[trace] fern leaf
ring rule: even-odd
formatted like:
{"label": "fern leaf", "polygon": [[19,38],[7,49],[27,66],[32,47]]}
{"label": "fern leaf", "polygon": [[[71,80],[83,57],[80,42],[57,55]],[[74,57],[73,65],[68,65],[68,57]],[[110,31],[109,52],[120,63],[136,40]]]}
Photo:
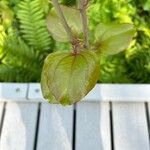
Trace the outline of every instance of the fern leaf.
{"label": "fern leaf", "polygon": [[150,83],[150,48],[150,37],[147,35],[146,35],[144,31],[138,31],[137,34],[136,40],[134,44],[131,48],[126,51],[126,57],[128,65],[128,70],[129,74],[136,82],[141,83]]}
{"label": "fern leaf", "polygon": [[3,56],[3,48],[4,40],[6,36],[6,35],[3,29],[3,26],[0,25],[0,29],[1,27],[0,32],[0,60]]}
{"label": "fern leaf", "polygon": [[106,83],[126,83],[133,82],[131,78],[129,76],[127,72],[127,63],[125,59],[124,53],[123,52],[112,56],[102,56],[101,58],[100,65],[101,63],[100,73],[100,77],[99,82]]}
{"label": "fern leaf", "polygon": [[39,0],[39,4],[43,10],[45,14],[47,14],[49,10],[49,0]]}
{"label": "fern leaf", "polygon": [[51,39],[49,34],[47,30],[44,18],[44,14],[43,10],[40,6],[40,0],[31,0],[33,1],[28,0],[24,0],[19,3],[19,9],[17,13],[17,16],[19,20],[20,24],[20,31],[22,34],[22,35],[26,42],[27,41],[29,45],[34,47],[36,49],[41,51],[48,50],[50,49]]}
{"label": "fern leaf", "polygon": [[150,83],[150,52],[149,48],[147,49],[137,49],[133,54],[128,57],[128,72],[129,72],[131,77],[137,82],[142,83]]}
{"label": "fern leaf", "polygon": [[[20,66],[26,67],[30,66],[34,67],[32,68],[39,66],[37,67],[41,67],[39,65],[40,63],[38,59],[38,55],[34,49],[33,48],[29,48],[20,37],[14,35],[10,36],[7,36],[7,39],[5,39],[3,47],[3,52],[6,56],[4,60],[2,60],[8,63],[9,62],[14,62],[14,64],[20,64]],[[11,59],[10,60],[10,61],[7,60]]]}
{"label": "fern leaf", "polygon": [[24,69],[21,67],[16,67],[3,64],[0,64],[0,82],[32,82],[39,81],[40,75],[40,73],[38,72],[34,72],[30,69]]}
{"label": "fern leaf", "polygon": [[7,38],[5,38],[3,48],[3,53],[5,57],[1,60],[0,71],[0,81],[13,82],[26,82],[39,81],[41,72],[42,64],[39,57],[38,53],[32,48],[29,48],[24,42],[21,38],[15,35],[10,35],[12,36],[7,36]]}

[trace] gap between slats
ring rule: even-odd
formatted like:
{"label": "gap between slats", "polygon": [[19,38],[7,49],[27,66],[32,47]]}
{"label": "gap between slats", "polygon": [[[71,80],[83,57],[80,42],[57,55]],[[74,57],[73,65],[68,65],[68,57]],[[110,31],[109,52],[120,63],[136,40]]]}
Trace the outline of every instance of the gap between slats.
{"label": "gap between slats", "polygon": [[76,104],[74,104],[73,111],[73,124],[72,133],[73,131],[72,136],[72,150],[73,150],[77,149],[75,148],[76,142]]}
{"label": "gap between slats", "polygon": [[[76,105],[74,106],[73,117],[73,133],[72,146],[73,150],[75,150],[76,134]],[[113,129],[113,117],[112,106],[112,102],[110,102],[110,124],[111,140],[111,144],[112,150],[114,150],[114,146],[113,133],[114,132]],[[41,108],[41,103],[39,103],[38,110],[37,120],[36,129],[35,135],[34,150],[36,150],[38,135],[39,124]],[[150,116],[149,111],[150,107],[149,109],[148,104],[146,101],[145,106],[145,108],[147,120],[148,131],[149,133],[149,141],[150,139]],[[5,102],[3,107],[2,114],[1,122],[0,127],[0,137],[1,135],[2,129],[5,115],[6,107],[6,102]]]}
{"label": "gap between slats", "polygon": [[1,119],[0,122],[1,120],[0,129],[0,140],[1,138],[1,134],[2,132],[4,119],[6,110],[6,102],[4,102],[3,107]]}
{"label": "gap between slats", "polygon": [[114,137],[113,124],[113,113],[112,106],[112,102],[109,102],[109,106],[110,110],[109,110],[110,124],[110,136],[111,146],[111,150],[114,150]]}
{"label": "gap between slats", "polygon": [[41,108],[41,103],[39,103],[38,106],[37,119],[36,124],[35,133],[34,146],[33,150],[36,150],[37,148],[38,135],[39,131],[39,124],[40,120]]}
{"label": "gap between slats", "polygon": [[149,103],[145,102],[145,109],[147,122],[148,131],[149,137],[149,145],[150,143],[150,116],[149,111],[150,113],[149,109],[148,104]]}

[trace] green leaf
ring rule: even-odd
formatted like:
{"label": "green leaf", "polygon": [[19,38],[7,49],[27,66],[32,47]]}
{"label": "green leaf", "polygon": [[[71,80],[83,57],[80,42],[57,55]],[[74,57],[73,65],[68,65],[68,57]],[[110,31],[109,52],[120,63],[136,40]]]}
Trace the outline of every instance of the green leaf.
{"label": "green leaf", "polygon": [[[55,40],[59,42],[68,42],[69,40],[66,32],[63,26],[60,21],[59,17],[56,14],[55,10],[53,8],[50,13],[49,13],[47,17],[46,22],[48,29],[52,35]],[[63,6],[61,6],[61,8],[66,19],[68,24],[72,31],[74,35],[77,35],[81,33],[82,31],[82,26],[80,17],[80,13],[79,10],[69,7]]]}
{"label": "green leaf", "polygon": [[55,15],[49,14],[47,17],[46,22],[48,29],[52,35],[52,36],[56,41],[61,42],[68,42],[69,40],[67,36],[67,35],[66,31],[65,31],[63,26],[60,22],[59,18]]}
{"label": "green leaf", "polygon": [[100,23],[97,27],[95,31],[96,44],[97,43],[99,44],[98,49],[97,51],[101,53],[101,52],[108,55],[112,55],[118,53],[123,50],[126,49],[131,41],[134,34],[134,32],[133,25],[131,24],[126,23],[120,24],[106,24]]}
{"label": "green leaf", "polygon": [[42,9],[43,9],[44,13],[46,13],[47,15],[49,8],[49,0],[39,0],[39,4]]}
{"label": "green leaf", "polygon": [[69,25],[73,31],[73,32],[77,32],[79,35],[82,31],[82,23],[80,15],[80,11],[74,8],[68,7],[62,5],[61,8],[67,21]]}
{"label": "green leaf", "polygon": [[0,24],[2,21],[2,25],[6,28],[8,28],[11,24],[13,20],[14,14],[12,10],[10,8],[9,10],[8,3],[7,1],[0,1],[0,17],[1,15],[0,20]]}
{"label": "green leaf", "polygon": [[93,52],[86,50],[88,51],[82,51],[76,55],[72,53],[68,52],[56,52],[49,55],[48,56],[45,61],[43,68],[41,79],[41,86],[43,95],[46,100],[47,98],[50,103],[59,103],[63,105],[69,105],[75,103],[79,101],[93,88],[97,81],[99,76],[99,60],[96,54]]}

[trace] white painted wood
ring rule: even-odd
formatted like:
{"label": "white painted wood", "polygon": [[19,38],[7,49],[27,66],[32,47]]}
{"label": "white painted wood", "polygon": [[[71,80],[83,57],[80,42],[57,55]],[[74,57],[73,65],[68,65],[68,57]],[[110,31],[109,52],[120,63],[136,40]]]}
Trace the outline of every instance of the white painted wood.
{"label": "white painted wood", "polygon": [[52,105],[44,103],[43,103],[41,107],[41,111],[39,128],[38,141],[37,146],[37,150],[59,150],[72,150],[72,136],[73,116],[73,112],[72,107],[65,107],[57,105]]}
{"label": "white painted wood", "polygon": [[0,83],[0,99],[3,100],[8,100],[6,101],[11,100],[15,100],[19,101],[23,99],[25,100],[27,93],[28,84],[22,83]]}
{"label": "white painted wood", "polygon": [[100,90],[100,85],[98,84],[96,84],[94,88],[82,99],[84,100],[88,101],[86,100],[92,101],[96,101],[100,99],[100,93],[99,88]]}
{"label": "white painted wood", "polygon": [[2,115],[3,111],[4,103],[2,102],[0,102],[0,126],[1,124]]}
{"label": "white painted wood", "polygon": [[33,83],[29,84],[29,90],[28,95],[28,99],[32,100],[43,101],[43,98],[40,85],[39,83]]}
{"label": "white painted wood", "polygon": [[149,141],[147,123],[146,118],[145,107],[144,103],[113,103],[113,118],[114,136],[114,140],[115,150],[148,150],[150,149],[149,145]]}
{"label": "white painted wood", "polygon": [[131,101],[135,102],[139,102],[150,101],[150,84],[100,84],[100,91],[99,89],[100,95],[100,99],[98,100],[103,101],[122,101],[131,102]]}
{"label": "white painted wood", "polygon": [[[82,99],[85,101],[102,101],[106,102],[111,101],[119,101],[130,102],[128,101],[139,102],[150,101],[150,84],[96,84],[94,88],[89,92],[86,97]],[[44,102],[42,99],[43,99],[41,92],[41,91],[37,93],[35,89],[40,90],[40,85],[38,84],[30,84],[30,89],[29,99],[33,99],[35,98],[41,101],[41,100]]]}
{"label": "white painted wood", "polygon": [[[94,88],[90,91],[84,99],[83,97],[83,101],[102,101],[106,102],[110,101],[119,102],[121,101],[126,102],[142,102],[146,101],[149,102],[150,100],[150,84],[96,84]],[[11,100],[20,101],[26,101],[26,100],[23,95],[27,95],[28,84],[8,83],[0,83],[0,101],[4,100],[7,101]],[[28,99],[33,102],[44,102],[41,90],[40,85],[39,83],[31,83],[30,82],[29,87]],[[19,91],[16,89],[20,89],[20,91]]]}
{"label": "white painted wood", "polygon": [[[43,101],[44,103],[42,94],[40,84],[36,83],[32,83],[30,84],[29,85],[29,90],[28,99],[32,100]],[[99,99],[100,96],[99,91],[99,86],[100,85],[96,84],[92,91],[83,99],[95,100]]]}
{"label": "white painted wood", "polygon": [[37,104],[27,103],[9,103],[11,102],[7,103],[6,108],[5,116],[3,125],[1,138],[0,145],[0,150],[33,150],[35,132],[37,117],[38,106]]}
{"label": "white painted wood", "polygon": [[111,150],[111,146],[110,139],[111,141],[110,134],[110,129],[109,110],[109,104],[107,103],[90,102],[86,102],[84,103],[78,103],[77,107],[76,132],[76,150]]}

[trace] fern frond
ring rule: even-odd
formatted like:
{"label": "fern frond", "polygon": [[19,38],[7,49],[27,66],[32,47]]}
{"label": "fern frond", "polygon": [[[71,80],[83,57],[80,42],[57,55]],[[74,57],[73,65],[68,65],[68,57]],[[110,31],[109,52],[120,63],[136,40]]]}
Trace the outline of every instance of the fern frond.
{"label": "fern frond", "polygon": [[6,35],[4,31],[3,26],[0,25],[0,29],[1,27],[0,32],[0,60],[3,56],[3,48],[4,40],[6,36]]}
{"label": "fern frond", "polygon": [[128,57],[128,68],[130,75],[133,79],[135,79],[136,82],[143,83],[150,83],[150,52],[149,48],[147,49],[140,49],[136,50],[133,54]]}
{"label": "fern frond", "polygon": [[40,77],[40,73],[38,72],[33,72],[32,69],[24,69],[21,67],[16,67],[3,64],[0,64],[0,82],[32,82],[39,81]]}
{"label": "fern frond", "polygon": [[7,36],[7,39],[5,39],[3,47],[3,52],[6,56],[4,60],[3,59],[3,63],[5,61],[6,63],[10,62],[8,63],[13,63],[19,65],[23,67],[27,67],[32,66],[33,68],[39,66],[37,67],[42,67],[38,65],[40,65],[39,59],[38,61],[38,56],[36,52],[33,48],[29,48],[20,37],[13,35],[11,36]]}
{"label": "fern frond", "polygon": [[23,37],[28,43],[28,44],[32,46],[36,49],[40,51],[49,50],[50,50],[51,39],[46,27],[44,16],[44,14],[43,10],[40,6],[40,1],[38,0],[31,0],[33,1],[28,0],[24,0],[19,3],[19,9],[17,13],[17,16],[19,20],[20,24],[20,32],[21,32]]}
{"label": "fern frond", "polygon": [[122,53],[114,55],[115,56],[102,56],[100,63],[101,67],[100,70],[100,77],[99,82],[106,83],[126,83],[133,82],[127,73],[127,65],[123,51]]}
{"label": "fern frond", "polygon": [[14,68],[7,66],[3,64],[0,64],[0,82],[13,82],[16,77],[16,70],[15,72]]}
{"label": "fern frond", "polygon": [[136,82],[141,83],[150,83],[150,37],[143,31],[139,30],[137,33],[137,37],[136,38],[135,43],[131,48],[126,51],[126,58],[128,65],[128,71],[130,75]]}
{"label": "fern frond", "polygon": [[37,53],[33,48],[29,48],[20,37],[14,35],[12,36],[7,36],[7,37],[4,42],[3,49],[3,54],[5,57],[1,60],[0,71],[0,81],[15,82],[26,82],[39,81],[41,72],[42,65],[39,59],[39,57]]}
{"label": "fern frond", "polygon": [[39,4],[42,9],[43,10],[45,14],[47,14],[49,10],[49,0],[39,0]]}
{"label": "fern frond", "polygon": [[8,1],[4,0],[1,0],[0,3],[0,24],[4,25],[2,26],[6,28],[10,27],[13,20],[13,16],[14,14],[12,10],[8,7]]}

